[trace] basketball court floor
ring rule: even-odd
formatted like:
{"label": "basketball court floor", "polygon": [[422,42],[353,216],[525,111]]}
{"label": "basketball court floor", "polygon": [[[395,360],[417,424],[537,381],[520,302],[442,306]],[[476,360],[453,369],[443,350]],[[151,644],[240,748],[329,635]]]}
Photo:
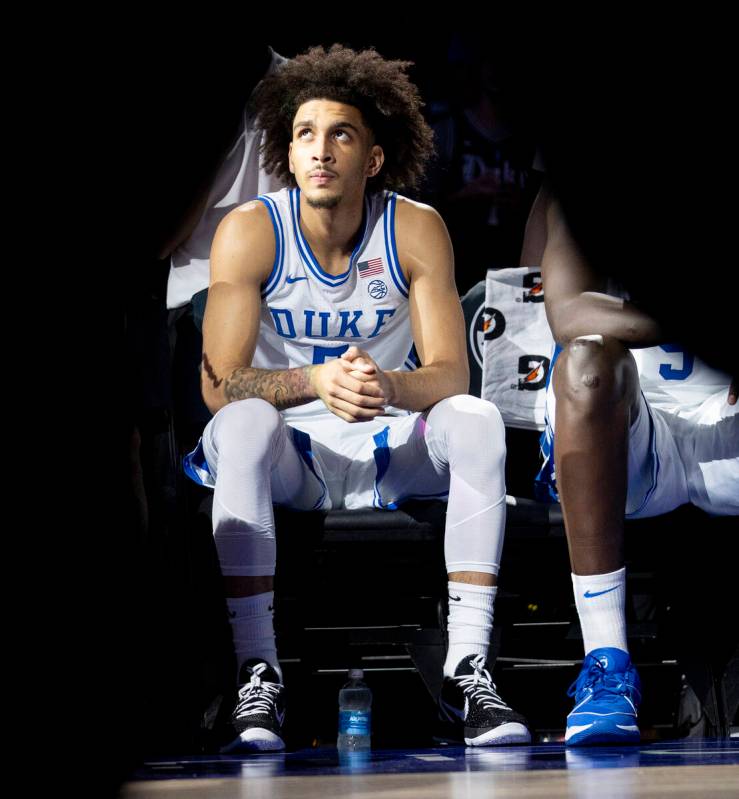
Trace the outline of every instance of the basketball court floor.
{"label": "basketball court floor", "polygon": [[739,740],[686,739],[672,742],[652,742],[634,747],[565,748],[561,742],[495,749],[440,746],[433,748],[396,750],[375,750],[339,758],[336,749],[328,747],[246,757],[208,756],[149,760],[142,764],[121,791],[123,799],[139,799],[179,797],[186,799],[332,799],[339,796],[348,799],[475,799],[572,797],[579,799],[618,797],[739,797]]}

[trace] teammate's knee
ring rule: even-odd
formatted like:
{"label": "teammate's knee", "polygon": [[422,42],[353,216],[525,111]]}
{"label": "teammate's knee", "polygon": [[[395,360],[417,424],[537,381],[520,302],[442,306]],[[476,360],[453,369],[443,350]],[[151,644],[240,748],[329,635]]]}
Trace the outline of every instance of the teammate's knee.
{"label": "teammate's knee", "polygon": [[557,402],[568,402],[585,410],[594,410],[621,401],[634,391],[635,385],[633,359],[628,349],[619,340],[608,336],[595,335],[579,337],[569,342],[564,348],[555,365],[553,376]]}

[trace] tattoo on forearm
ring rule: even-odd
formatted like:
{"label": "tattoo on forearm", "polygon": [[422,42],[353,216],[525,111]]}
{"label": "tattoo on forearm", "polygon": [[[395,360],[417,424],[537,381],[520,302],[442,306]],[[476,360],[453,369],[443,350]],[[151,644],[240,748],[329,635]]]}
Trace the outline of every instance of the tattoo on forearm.
{"label": "tattoo on forearm", "polygon": [[303,404],[312,398],[309,375],[311,367],[298,368],[280,371],[244,367],[236,369],[225,381],[225,395],[228,402],[250,398],[261,398],[271,403],[279,410]]}
{"label": "tattoo on forearm", "polygon": [[216,389],[220,387],[221,383],[223,382],[223,378],[218,379],[209,361],[206,353],[203,353],[203,367],[207,375]]}

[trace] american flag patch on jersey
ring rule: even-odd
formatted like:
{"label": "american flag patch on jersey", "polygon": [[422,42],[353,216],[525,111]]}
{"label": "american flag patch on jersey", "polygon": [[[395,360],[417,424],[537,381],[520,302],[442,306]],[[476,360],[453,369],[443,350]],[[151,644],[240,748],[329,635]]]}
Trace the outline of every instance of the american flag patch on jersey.
{"label": "american flag patch on jersey", "polygon": [[364,278],[383,273],[384,269],[383,262],[381,256],[364,262],[358,262],[357,267],[360,277]]}

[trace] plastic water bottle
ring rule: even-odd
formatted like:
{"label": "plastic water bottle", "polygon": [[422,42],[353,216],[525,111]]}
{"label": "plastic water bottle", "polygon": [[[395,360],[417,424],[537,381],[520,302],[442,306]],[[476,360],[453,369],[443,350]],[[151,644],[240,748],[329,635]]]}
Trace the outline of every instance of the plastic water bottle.
{"label": "plastic water bottle", "polygon": [[341,689],[339,693],[339,718],[337,748],[340,752],[370,750],[372,692],[363,680],[364,674],[362,669],[350,669],[348,673],[349,680]]}

